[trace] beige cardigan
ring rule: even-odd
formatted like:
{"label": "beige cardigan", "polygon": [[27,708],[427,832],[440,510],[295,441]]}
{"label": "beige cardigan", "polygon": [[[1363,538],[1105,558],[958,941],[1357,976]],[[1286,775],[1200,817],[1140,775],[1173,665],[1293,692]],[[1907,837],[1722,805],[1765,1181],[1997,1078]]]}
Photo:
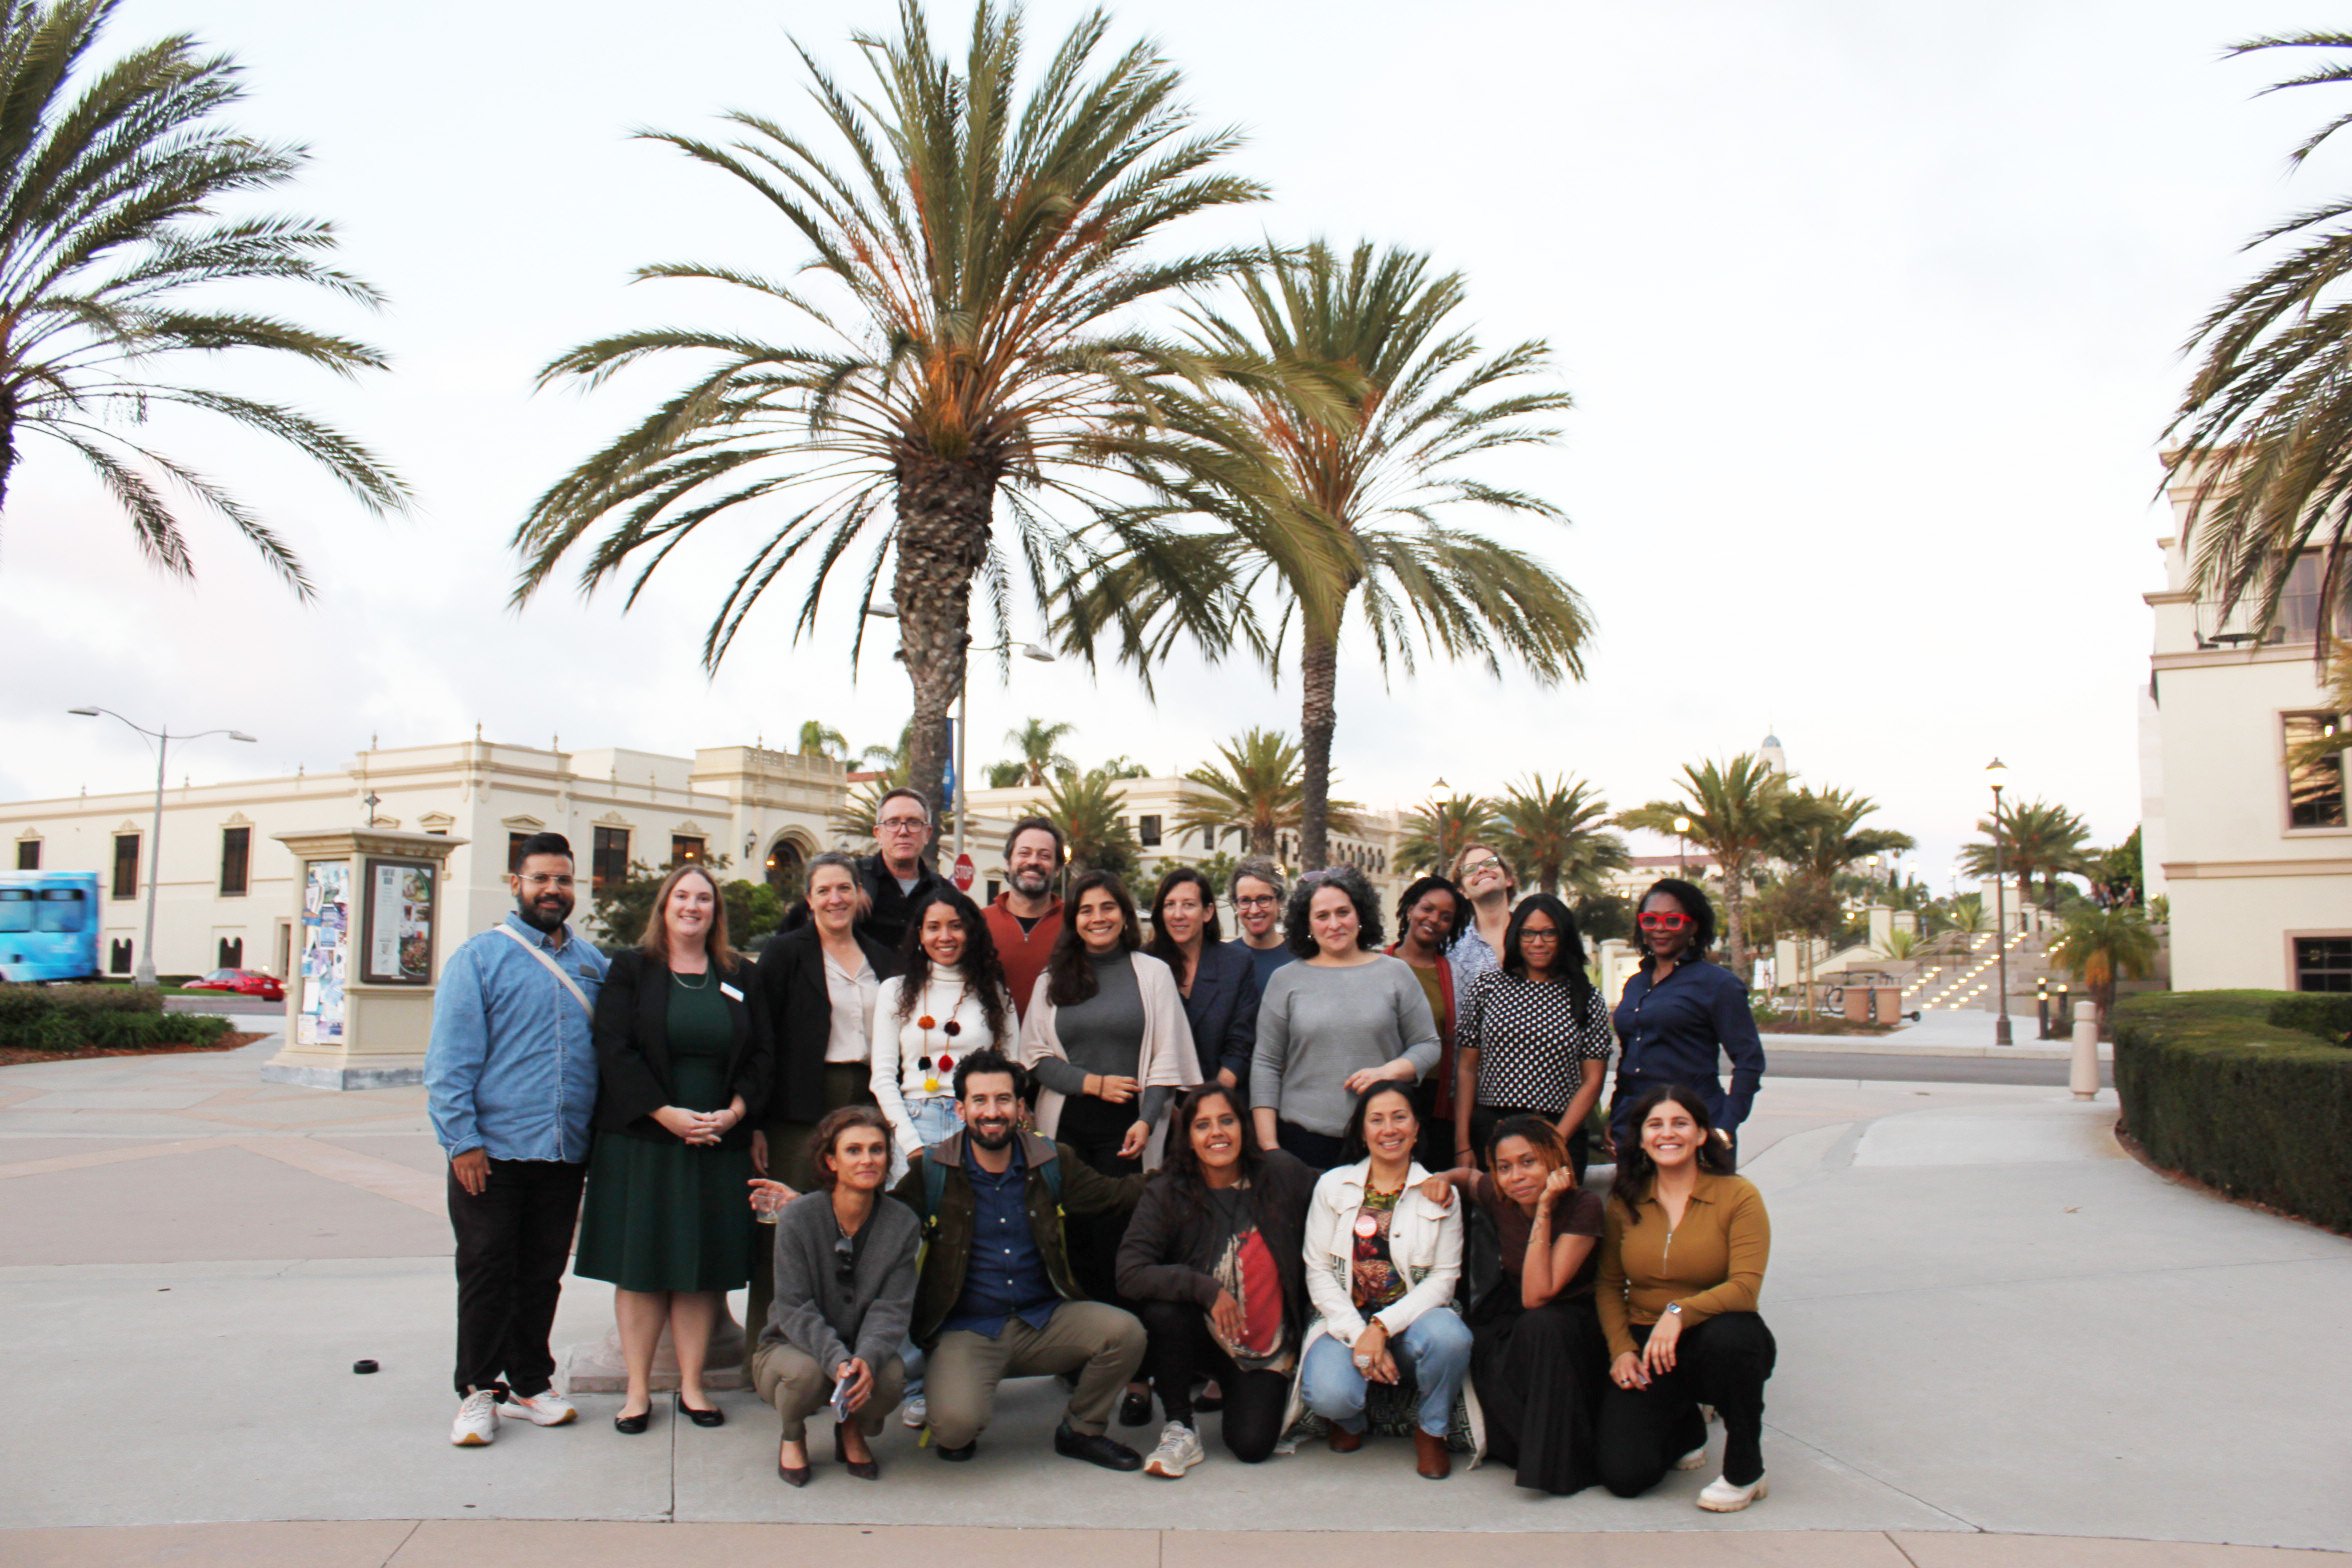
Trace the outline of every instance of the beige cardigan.
{"label": "beige cardigan", "polygon": [[[1202,1081],[1189,1023],[1171,969],[1162,961],[1139,951],[1131,955],[1145,1020],[1137,1078],[1142,1087],[1193,1087]],[[1024,1066],[1033,1066],[1045,1056],[1068,1059],[1055,1027],[1056,1009],[1047,996],[1052,976],[1045,972],[1036,981],[1019,1039],[1019,1059]],[[1065,1096],[1053,1090],[1041,1091],[1035,1121],[1041,1135],[1055,1137]],[[1156,1167],[1165,1129],[1156,1127],[1146,1155],[1146,1165]]]}

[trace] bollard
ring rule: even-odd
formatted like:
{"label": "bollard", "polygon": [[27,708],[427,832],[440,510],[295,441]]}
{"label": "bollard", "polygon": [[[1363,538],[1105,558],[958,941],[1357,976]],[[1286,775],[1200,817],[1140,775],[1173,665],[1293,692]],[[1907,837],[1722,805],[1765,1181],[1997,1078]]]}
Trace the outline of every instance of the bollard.
{"label": "bollard", "polygon": [[2097,1006],[2086,998],[2077,1002],[2073,1009],[2073,1030],[2071,1046],[2069,1084],[2074,1097],[2079,1100],[2094,1100],[2100,1085],[2098,1048],[2099,1038],[2099,1012]]}

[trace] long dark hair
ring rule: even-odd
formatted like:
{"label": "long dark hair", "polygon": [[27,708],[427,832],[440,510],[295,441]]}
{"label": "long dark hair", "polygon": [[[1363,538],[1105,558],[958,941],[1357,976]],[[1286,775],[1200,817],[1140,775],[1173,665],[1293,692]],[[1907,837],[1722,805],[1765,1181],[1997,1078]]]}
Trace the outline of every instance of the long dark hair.
{"label": "long dark hair", "polygon": [[1077,930],[1077,913],[1086,895],[1098,889],[1109,890],[1122,914],[1121,950],[1132,953],[1142,946],[1140,921],[1132,898],[1117,875],[1096,869],[1077,877],[1066,897],[1062,926],[1047,960],[1047,1000],[1057,1008],[1084,1002],[1097,994],[1098,986],[1093,960]]}
{"label": "long dark hair", "polygon": [[1181,947],[1167,935],[1162,926],[1162,909],[1175,888],[1186,885],[1195,886],[1205,912],[1201,936],[1204,950],[1223,941],[1217,909],[1217,893],[1209,878],[1196,868],[1185,866],[1172,869],[1163,876],[1153,894],[1150,913],[1152,934],[1143,951],[1169,965],[1180,988],[1188,982],[1188,961]]}
{"label": "long dark hair", "polygon": [[1620,1148],[1610,1198],[1623,1209],[1628,1226],[1639,1224],[1641,1203],[1652,1194],[1656,1175],[1656,1163],[1641,1145],[1640,1131],[1648,1116],[1668,1100],[1689,1112],[1700,1139],[1696,1156],[1701,1171],[1722,1175],[1732,1174],[1731,1155],[1715,1137],[1711,1114],[1696,1091],[1682,1084],[1667,1084],[1643,1093],[1631,1106],[1630,1125],[1633,1135],[1630,1146]]}
{"label": "long dark hair", "polygon": [[1717,929],[1714,911],[1704,892],[1695,884],[1679,878],[1661,878],[1649,887],[1635,906],[1636,936],[1641,952],[1638,967],[1646,971],[1654,965],[1654,957],[1639,933],[1639,915],[1653,897],[1662,893],[1672,896],[1693,922],[1692,933],[1678,962],[1704,958],[1713,945]]}
{"label": "long dark hair", "polygon": [[1251,1115],[1234,1090],[1213,1081],[1184,1091],[1169,1119],[1164,1160],[1157,1178],[1171,1183],[1193,1215],[1205,1214],[1209,1205],[1207,1184],[1190,1137],[1191,1122],[1209,1102],[1222,1099],[1237,1115],[1242,1180],[1254,1185],[1266,1159],[1254,1131]]}
{"label": "long dark hair", "polygon": [[1525,897],[1512,911],[1500,955],[1500,966],[1504,973],[1523,979],[1527,978],[1527,964],[1523,948],[1523,929],[1530,914],[1541,912],[1550,918],[1560,937],[1551,966],[1552,978],[1568,985],[1573,1013],[1580,1018],[1587,1012],[1596,993],[1586,967],[1586,956],[1577,924],[1565,903],[1555,895],[1538,892]]}
{"label": "long dark hair", "polygon": [[1006,1040],[1006,979],[1001,960],[980,909],[970,898],[950,885],[941,885],[926,893],[914,906],[899,950],[903,964],[896,1016],[902,1024],[914,1015],[915,1000],[927,986],[933,972],[930,957],[920,942],[921,930],[929,908],[943,903],[955,911],[963,928],[966,942],[959,965],[964,979],[964,994],[978,996],[992,1041]]}
{"label": "long dark hair", "polygon": [[1432,892],[1444,892],[1451,897],[1454,911],[1446,936],[1439,950],[1441,954],[1449,951],[1465,930],[1471,917],[1469,899],[1456,884],[1443,876],[1426,875],[1415,880],[1406,887],[1397,904],[1398,942],[1403,943],[1409,930],[1411,912],[1418,903]]}
{"label": "long dark hair", "polygon": [[1367,1158],[1369,1153],[1364,1128],[1369,1105],[1384,1094],[1394,1093],[1403,1097],[1408,1108],[1413,1110],[1418,1122],[1418,1108],[1414,1106],[1412,1086],[1393,1080],[1387,1080],[1373,1086],[1357,1097],[1352,1108],[1342,1137],[1342,1160],[1348,1163]]}

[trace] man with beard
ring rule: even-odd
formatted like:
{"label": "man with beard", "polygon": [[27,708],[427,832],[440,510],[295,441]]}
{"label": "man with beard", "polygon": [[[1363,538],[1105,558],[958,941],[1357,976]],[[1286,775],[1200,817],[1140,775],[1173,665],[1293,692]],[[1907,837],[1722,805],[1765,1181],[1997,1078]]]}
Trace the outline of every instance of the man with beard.
{"label": "man with beard", "polygon": [[1062,867],[1064,842],[1060,829],[1043,816],[1030,816],[1016,822],[1006,842],[1007,886],[984,912],[1019,1016],[1024,1019],[1038,978],[1044,970],[1064,922],[1063,903],[1053,889]]}
{"label": "man with beard", "polygon": [[968,1461],[989,1418],[997,1386],[1005,1377],[1075,1373],[1076,1386],[1053,1441],[1057,1453],[1117,1471],[1139,1470],[1141,1455],[1106,1435],[1112,1409],[1142,1360],[1147,1336],[1139,1320],[1117,1307],[1081,1298],[1069,1267],[1061,1217],[1125,1212],[1135,1204],[1146,1177],[1111,1178],[1096,1173],[1070,1149],[1018,1128],[1026,1072],[992,1049],[966,1054],[955,1069],[955,1091],[964,1130],[920,1152],[895,1194],[923,1217],[926,1243],[914,1304],[911,1335],[927,1356],[928,1421],[942,1460]]}
{"label": "man with beard", "polygon": [[495,1439],[501,1415],[549,1427],[574,1421],[577,1410],[551,1387],[554,1362],[549,1340],[581,1202],[598,1081],[590,1018],[608,963],[599,951],[565,924],[574,906],[573,858],[563,835],[543,831],[521,842],[509,883],[517,907],[499,926],[471,937],[448,958],[437,996],[423,1079],[437,1139],[449,1155],[447,1205],[456,1240],[458,1346],[455,1385],[462,1402],[450,1436],[456,1446],[485,1446]]}

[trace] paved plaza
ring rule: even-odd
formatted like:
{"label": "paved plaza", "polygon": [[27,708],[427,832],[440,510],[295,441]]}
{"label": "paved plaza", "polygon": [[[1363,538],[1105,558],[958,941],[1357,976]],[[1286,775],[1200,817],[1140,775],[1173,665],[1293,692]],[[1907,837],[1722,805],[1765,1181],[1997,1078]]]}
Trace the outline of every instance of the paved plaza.
{"label": "paved plaza", "polygon": [[[1710,1468],[1641,1499],[1535,1497],[1486,1468],[1434,1485],[1413,1478],[1405,1445],[1376,1442],[1354,1457],[1313,1449],[1251,1469],[1219,1455],[1179,1484],[1108,1474],[1049,1455],[1058,1391],[1044,1381],[1011,1384],[974,1464],[942,1466],[893,1423],[878,1486],[826,1469],[797,1493],[774,1480],[773,1422],[748,1394],[725,1396],[729,1425],[708,1432],[659,1413],[645,1438],[611,1432],[617,1396],[583,1397],[583,1423],[554,1431],[510,1425],[489,1451],[447,1446],[453,1290],[439,1156],[415,1089],[333,1094],[259,1082],[266,1044],[235,1052],[0,1068],[0,1368],[18,1414],[0,1445],[0,1562],[27,1563],[705,1562],[730,1552],[955,1553],[972,1562],[1247,1566],[1363,1556],[1365,1529],[1456,1531],[1443,1560],[1469,1568],[1526,1562],[1524,1532],[1583,1532],[1566,1560],[1602,1566],[1689,1560],[1693,1530],[1717,1534],[1710,1562],[1974,1568],[1974,1564],[2223,1565],[2352,1548],[2344,1411],[2352,1404],[2352,1241],[2219,1202],[2154,1177],[2115,1145],[2111,1094],[2086,1107],[2047,1086],[1769,1078],[1746,1136],[1749,1169],[1771,1202],[1776,1244],[1763,1307],[1782,1348],[1766,1411],[1771,1498],[1744,1515],[1710,1517],[1690,1504]],[[593,1344],[610,1324],[610,1290],[584,1281],[566,1288],[558,1345]]]}

